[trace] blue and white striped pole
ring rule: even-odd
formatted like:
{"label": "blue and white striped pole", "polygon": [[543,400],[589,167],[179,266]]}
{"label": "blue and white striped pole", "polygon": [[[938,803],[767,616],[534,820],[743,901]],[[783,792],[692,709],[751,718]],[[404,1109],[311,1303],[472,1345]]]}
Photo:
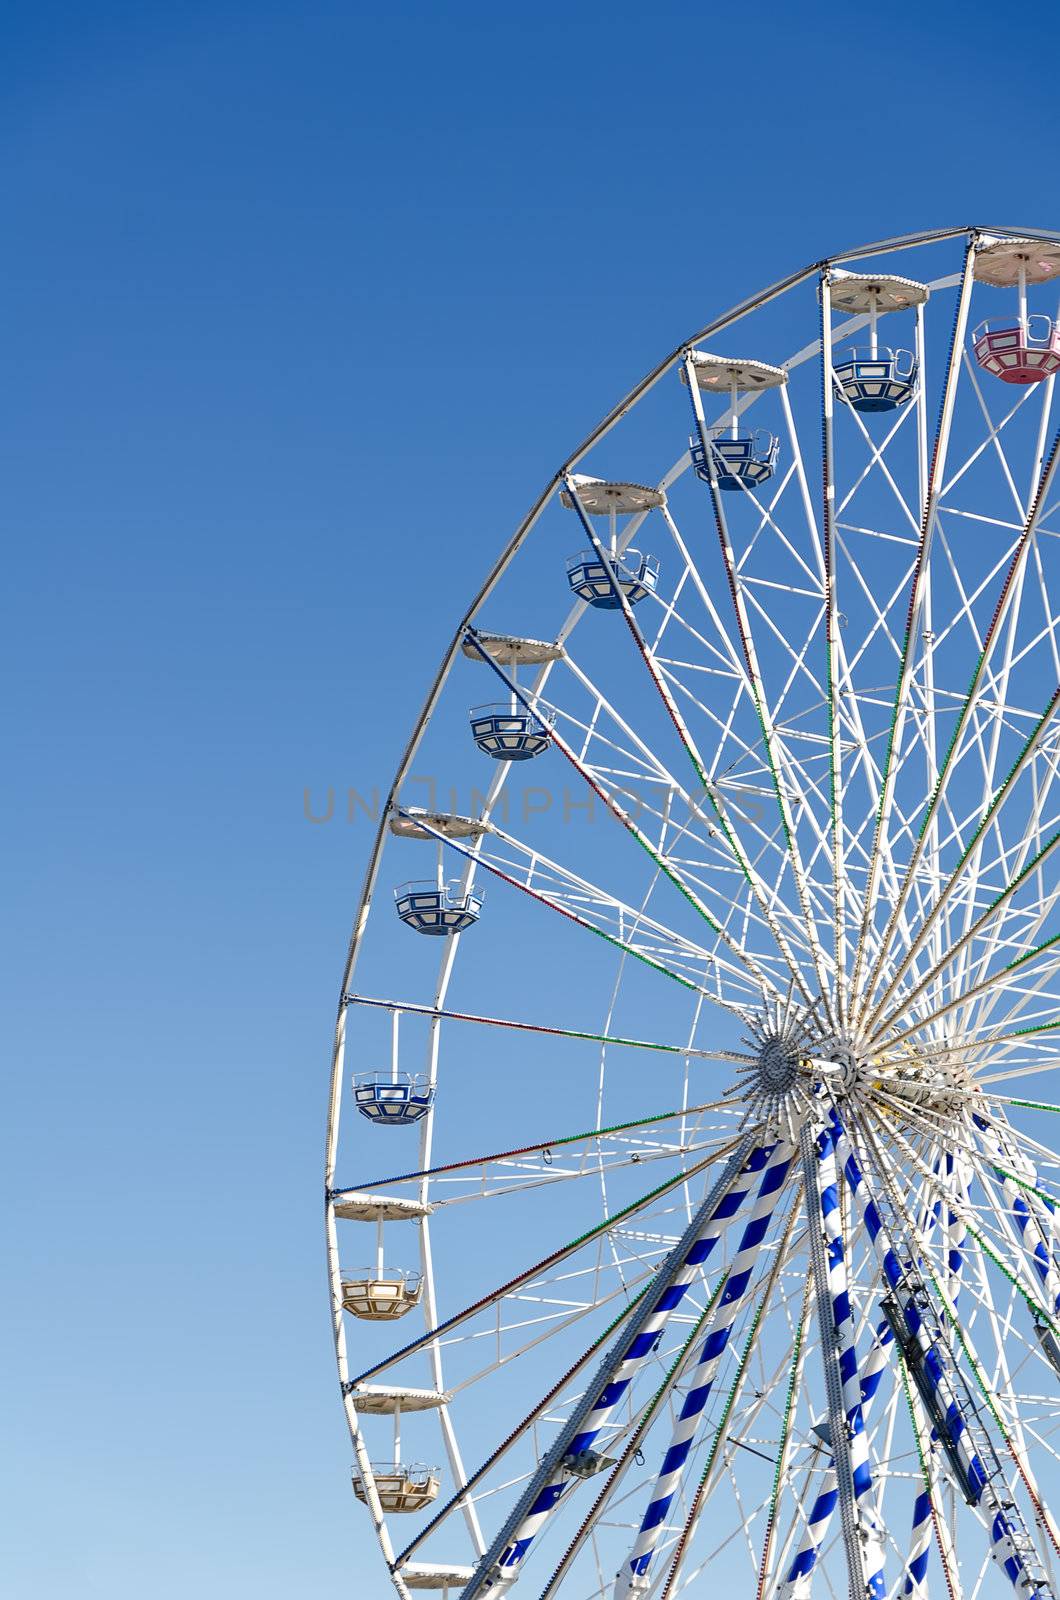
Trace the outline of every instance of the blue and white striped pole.
{"label": "blue and white striped pole", "polygon": [[[933,1506],[930,1492],[926,1485],[918,1491],[914,1502],[909,1556],[907,1560],[903,1596],[908,1600],[927,1600],[928,1592],[926,1578],[934,1532]],[[934,1209],[935,1220],[943,1227],[946,1245],[947,1296],[955,1308],[959,1297],[966,1228],[962,1213],[951,1204],[944,1205],[940,1199]],[[960,1185],[960,1176],[952,1153],[947,1152],[942,1164],[948,1188]],[[938,1442],[937,1431],[931,1427],[929,1449],[933,1454]]]}
{"label": "blue and white striped pole", "polygon": [[883,1537],[876,1510],[857,1361],[854,1318],[850,1301],[838,1187],[835,1144],[831,1130],[825,1127],[817,1137],[820,1207],[827,1253],[828,1290],[831,1301],[848,1446],[850,1471],[861,1544],[866,1593],[874,1600],[881,1600],[885,1592]]}
{"label": "blue and white striped pole", "polygon": [[[899,1302],[907,1329],[922,1351],[924,1370],[938,1401],[951,1442],[965,1464],[968,1485],[978,1504],[988,1483],[987,1472],[976,1451],[951,1384],[913,1297],[904,1291],[902,1267],[865,1180],[835,1107],[829,1113],[840,1161],[860,1209],[867,1232],[880,1261],[885,1280]],[[1012,1539],[1012,1530],[1002,1509],[997,1511],[990,1523],[991,1553],[1023,1600],[1028,1600],[1039,1592],[1026,1573],[1022,1559]]]}
{"label": "blue and white striped pole", "polygon": [[918,1492],[914,1501],[913,1522],[910,1553],[906,1565],[903,1595],[907,1597],[913,1596],[920,1600],[928,1594],[926,1579],[932,1540],[934,1536],[931,1495],[924,1485]]}
{"label": "blue and white striped pole", "polygon": [[759,1173],[766,1167],[773,1146],[755,1147],[749,1134],[672,1254],[658,1271],[658,1287],[645,1297],[645,1315],[635,1318],[605,1359],[585,1402],[577,1408],[568,1426],[541,1465],[548,1470],[544,1481],[532,1482],[463,1592],[463,1600],[473,1600],[478,1594],[503,1592],[517,1579],[526,1554],[570,1484],[578,1479],[565,1462],[589,1452],[638,1373],[651,1358],[657,1338],[673,1311],[681,1302],[731,1219],[739,1211]]}
{"label": "blue and white striped pole", "polygon": [[747,1297],[754,1265],[794,1159],[794,1149],[783,1141],[776,1146],[761,1183],[759,1193],[733,1259],[713,1324],[703,1343],[688,1392],[678,1416],[635,1545],[615,1584],[616,1600],[643,1592],[649,1587],[648,1571],[665,1524],[666,1517],[678,1489],[735,1320]]}
{"label": "blue and white striped pole", "polygon": [[[967,1231],[962,1208],[950,1204],[946,1210],[947,1273],[947,1292],[952,1304],[956,1307],[960,1294],[962,1269]],[[959,1164],[952,1153],[947,1153],[945,1167],[948,1184],[955,1193],[958,1201],[965,1199],[965,1184]]]}
{"label": "blue and white striped pole", "polygon": [[[1054,1313],[1060,1311],[1060,1272],[1052,1247],[1052,1218],[1043,1215],[1044,1203],[1037,1196],[1028,1194],[1003,1171],[998,1171],[1004,1193],[1035,1272],[1043,1287],[1045,1303]],[[1038,1186],[1038,1176],[1033,1164],[1018,1151],[1013,1149],[984,1118],[974,1115],[973,1120],[989,1149],[992,1159],[1000,1162],[1024,1178],[1027,1183]]]}
{"label": "blue and white striped pole", "polygon": [[[838,1500],[838,1483],[834,1456],[825,1470],[822,1484],[808,1515],[806,1527],[798,1550],[778,1591],[778,1600],[808,1600],[814,1571]],[[868,1412],[892,1357],[893,1334],[888,1323],[884,1320],[877,1325],[872,1347],[861,1370],[860,1387],[863,1419],[867,1418]]]}
{"label": "blue and white striped pole", "polygon": [[966,1425],[940,1359],[913,1298],[905,1291],[903,1268],[892,1242],[887,1234],[877,1206],[868,1189],[862,1171],[834,1107],[830,1114],[837,1150],[853,1194],[859,1206],[867,1233],[880,1262],[886,1282],[898,1300],[906,1326],[924,1354],[924,1364],[930,1383],[943,1409],[954,1446],[959,1450],[967,1466],[971,1486],[981,1491],[986,1481],[986,1472],[966,1435]]}

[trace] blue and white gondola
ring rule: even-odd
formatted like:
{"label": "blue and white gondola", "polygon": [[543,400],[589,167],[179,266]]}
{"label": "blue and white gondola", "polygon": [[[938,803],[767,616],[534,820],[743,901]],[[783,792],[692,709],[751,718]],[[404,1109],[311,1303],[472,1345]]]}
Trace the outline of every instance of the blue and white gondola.
{"label": "blue and white gondola", "polygon": [[408,1126],[419,1122],[429,1111],[434,1099],[434,1090],[423,1077],[415,1077],[402,1072],[397,1075],[369,1073],[359,1075],[354,1081],[354,1100],[358,1112],[369,1121],[381,1126]]}
{"label": "blue and white gondola", "polygon": [[479,750],[497,760],[506,761],[523,761],[532,759],[548,750],[551,738],[551,728],[544,719],[509,702],[482,705],[471,709],[469,716],[472,737]]}
{"label": "blue and white gondola", "polygon": [[831,269],[826,276],[831,309],[854,316],[868,316],[868,344],[854,346],[832,360],[833,387],[838,398],[857,412],[867,414],[894,412],[907,404],[916,396],[919,380],[919,359],[911,349],[886,347],[879,344],[877,326],[880,315],[922,307],[931,293],[927,286],[914,280],[892,275],[861,274]]}
{"label": "blue and white gondola", "polygon": [[406,882],[395,890],[395,901],[398,918],[407,926],[424,935],[445,937],[461,933],[478,921],[484,900],[484,891],[462,889],[457,881],[439,885],[433,879]]}
{"label": "blue and white gondola", "polygon": [[[776,470],[780,449],[778,436],[768,430],[740,431],[741,396],[753,396],[786,386],[788,370],[755,360],[730,358],[695,350],[690,351],[681,369],[682,382],[689,386],[689,366],[696,380],[689,388],[696,428],[690,444],[691,461],[698,478],[726,491],[753,491],[771,478]],[[728,411],[721,420],[708,425],[703,408],[703,394],[728,397]]]}
{"label": "blue and white gondola", "polygon": [[[605,480],[573,473],[566,478],[569,486],[560,492],[561,505],[576,512],[593,547],[580,551],[566,561],[567,582],[573,594],[591,607],[603,610],[620,610],[624,602],[635,606],[656,590],[661,566],[656,556],[631,548],[619,534],[618,517],[643,518],[651,510],[666,506],[664,491],[631,482]],[[608,518],[609,538],[607,547],[597,538],[590,518]]]}

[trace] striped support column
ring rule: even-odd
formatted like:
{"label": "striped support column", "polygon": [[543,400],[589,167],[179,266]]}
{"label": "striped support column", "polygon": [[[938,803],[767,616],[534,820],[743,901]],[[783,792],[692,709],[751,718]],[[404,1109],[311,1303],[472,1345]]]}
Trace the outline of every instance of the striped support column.
{"label": "striped support column", "polygon": [[783,1141],[776,1146],[729,1271],[714,1322],[703,1343],[689,1389],[677,1419],[634,1547],[615,1584],[615,1600],[644,1591],[648,1586],[647,1574],[671,1504],[679,1487],[698,1428],[739,1311],[746,1300],[754,1265],[794,1158],[793,1148]]}
{"label": "striped support column", "polygon": [[[864,1177],[834,1106],[829,1113],[838,1154],[843,1163],[843,1169],[860,1209],[865,1227],[880,1262],[884,1278],[900,1304],[906,1326],[923,1353],[924,1369],[937,1398],[951,1442],[965,1463],[970,1486],[976,1492],[976,1503],[980,1501],[988,1480],[986,1470],[975,1449],[949,1379],[913,1298],[904,1290],[902,1266],[884,1227],[879,1211],[867,1188]],[[1011,1539],[1011,1530],[1003,1511],[997,1511],[990,1524],[991,1553],[1023,1600],[1027,1600],[1027,1583],[1021,1558]]]}
{"label": "striped support column", "polygon": [[862,1545],[862,1556],[867,1593],[875,1600],[881,1600],[885,1591],[883,1538],[875,1508],[867,1435],[865,1430],[855,1342],[855,1327],[849,1293],[838,1187],[835,1144],[831,1130],[826,1128],[818,1135],[817,1146],[820,1179],[819,1184],[821,1218],[827,1253],[828,1294],[831,1302],[848,1445],[852,1485]]}
{"label": "striped support column", "polygon": [[[740,1209],[758,1175],[767,1166],[774,1145],[753,1149],[732,1185],[694,1237],[671,1280],[616,1366],[607,1372],[579,1431],[569,1444],[568,1457],[590,1450],[637,1375],[652,1355],[658,1335],[683,1298],[729,1222]],[[489,1588],[507,1587],[514,1581],[530,1546],[570,1484],[577,1480],[561,1465],[535,1496],[497,1560],[498,1575],[486,1574],[483,1587]]]}
{"label": "striped support column", "polygon": [[[946,1212],[947,1267],[947,1292],[955,1308],[959,1299],[964,1250],[967,1231],[962,1212],[949,1205]],[[965,1187],[958,1164],[952,1153],[947,1153],[945,1169],[949,1187],[955,1191],[958,1200],[963,1199]]]}
{"label": "striped support column", "polygon": [[904,1596],[915,1596],[920,1600],[928,1594],[926,1578],[931,1546],[934,1535],[931,1497],[926,1487],[921,1487],[914,1502],[910,1553],[906,1565],[905,1583],[902,1591]]}
{"label": "striped support column", "polygon": [[859,1206],[868,1235],[880,1262],[885,1280],[900,1304],[906,1326],[924,1354],[924,1364],[931,1384],[942,1406],[953,1444],[960,1451],[968,1469],[971,1482],[981,1490],[986,1481],[985,1470],[966,1436],[966,1426],[943,1366],[914,1300],[904,1289],[902,1265],[884,1227],[879,1211],[867,1188],[864,1177],[835,1109],[830,1112],[838,1153],[844,1165],[844,1172]]}
{"label": "striped support column", "polygon": [[[838,1500],[838,1489],[834,1456],[825,1470],[821,1487],[812,1505],[800,1546],[778,1591],[778,1600],[806,1600],[809,1594],[814,1570]],[[860,1387],[863,1420],[866,1416],[891,1360],[893,1337],[889,1324],[884,1320],[877,1325],[872,1347],[862,1368]]]}
{"label": "striped support column", "polygon": [[[903,1595],[909,1600],[927,1600],[926,1576],[934,1534],[933,1512],[931,1495],[926,1485],[918,1493],[914,1502],[909,1556],[907,1562]],[[950,1205],[943,1206],[941,1199],[935,1207],[936,1220],[943,1226],[946,1248],[947,1293],[955,1308],[959,1297],[966,1228],[961,1214]],[[952,1153],[947,1153],[942,1164],[947,1188],[960,1187],[960,1176]],[[934,1450],[938,1441],[937,1431],[931,1427],[929,1449]]]}
{"label": "striped support column", "polygon": [[[1036,1196],[1028,1194],[1003,1172],[998,1172],[1005,1196],[1010,1206],[1035,1272],[1043,1287],[1046,1306],[1055,1312],[1060,1311],[1060,1271],[1051,1246],[1052,1220],[1043,1218],[1038,1210],[1045,1204]],[[1038,1186],[1038,1175],[1033,1165],[1022,1153],[1008,1146],[986,1120],[976,1116],[972,1119],[989,1147],[993,1158],[1023,1177],[1030,1184]]]}

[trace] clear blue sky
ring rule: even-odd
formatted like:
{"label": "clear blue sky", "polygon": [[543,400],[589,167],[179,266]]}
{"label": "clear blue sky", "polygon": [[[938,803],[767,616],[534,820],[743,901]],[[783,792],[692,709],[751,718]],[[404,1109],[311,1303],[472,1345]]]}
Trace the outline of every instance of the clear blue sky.
{"label": "clear blue sky", "polygon": [[1058,114],[1049,74],[1056,19],[1045,6],[911,5],[833,10],[794,6],[373,4],[35,4],[4,6],[0,300],[7,714],[5,1027],[13,1133],[5,1162],[9,1308],[1,1334],[11,1448],[5,1452],[6,1590],[15,1600],[203,1600],[382,1593],[351,1498],[325,1301],[318,1192],[329,1043],[337,981],[370,829],[305,823],[303,788],[385,786],[438,655],[490,559],[561,456],[662,351],[747,292],[836,247],[925,226],[985,220],[1055,225]]}

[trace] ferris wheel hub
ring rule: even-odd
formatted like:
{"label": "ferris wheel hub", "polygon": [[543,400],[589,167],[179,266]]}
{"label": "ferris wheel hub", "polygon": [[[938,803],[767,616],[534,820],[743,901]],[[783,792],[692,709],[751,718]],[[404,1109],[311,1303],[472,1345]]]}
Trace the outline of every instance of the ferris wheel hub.
{"label": "ferris wheel hub", "polygon": [[884,1064],[881,1073],[887,1090],[895,1098],[932,1111],[952,1114],[960,1111],[977,1089],[973,1073],[956,1047],[949,1053],[919,1058],[904,1058],[897,1062]]}
{"label": "ferris wheel hub", "polygon": [[796,1139],[799,1128],[814,1115],[813,1072],[810,1057],[813,1053],[816,1024],[812,1013],[790,1007],[779,1013],[771,1008],[758,1018],[749,1019],[752,1036],[746,1040],[754,1052],[754,1058],[741,1076],[740,1085],[750,1106],[789,1139]]}
{"label": "ferris wheel hub", "polygon": [[763,1047],[759,1062],[760,1076],[764,1086],[775,1093],[782,1093],[792,1088],[797,1081],[799,1068],[798,1059],[790,1050],[783,1038],[769,1038]]}

